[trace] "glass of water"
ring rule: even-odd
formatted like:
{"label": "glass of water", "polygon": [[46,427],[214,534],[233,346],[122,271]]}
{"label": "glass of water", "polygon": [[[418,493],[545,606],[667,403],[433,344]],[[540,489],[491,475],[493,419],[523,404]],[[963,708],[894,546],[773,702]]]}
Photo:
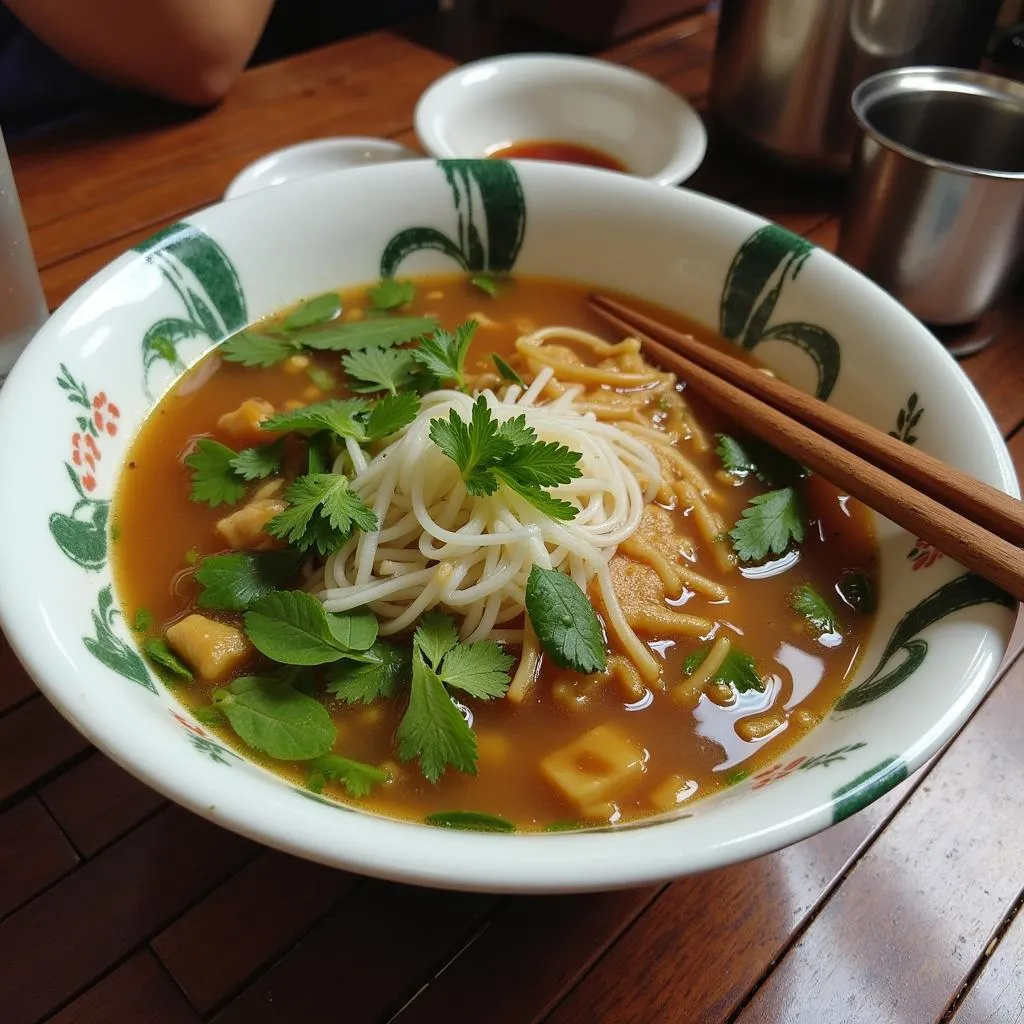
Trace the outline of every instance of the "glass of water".
{"label": "glass of water", "polygon": [[47,317],[47,308],[2,135],[0,133],[0,385],[4,381],[24,347]]}

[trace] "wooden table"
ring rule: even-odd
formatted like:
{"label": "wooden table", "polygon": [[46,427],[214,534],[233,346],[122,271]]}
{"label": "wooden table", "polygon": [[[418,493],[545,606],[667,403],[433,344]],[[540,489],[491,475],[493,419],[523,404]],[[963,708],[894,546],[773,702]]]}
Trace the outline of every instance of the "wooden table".
{"label": "wooden table", "polygon": [[[262,848],[167,803],[94,750],[47,704],[0,642],[0,1022],[24,1024],[43,1019],[67,1022],[260,1024],[484,1022],[826,1022],[1007,1024],[1024,1015],[1024,873],[1024,632],[1019,629],[999,681],[967,727],[931,765],[843,824],[774,855],[674,884],[600,895],[530,898],[441,893],[351,877]],[[393,34],[379,33],[252,71],[219,110],[190,120],[163,119],[110,129],[93,125],[15,150],[15,171],[49,300],[56,303],[134,241],[218,198],[227,183],[252,157],[280,145],[326,134],[374,134],[412,142],[411,116],[418,93],[452,62]],[[775,179],[755,165],[729,157],[713,139],[708,160],[691,185],[772,218],[829,249],[836,243],[837,191]],[[1024,304],[1019,299],[1004,308],[999,340],[964,363],[1024,468]],[[701,106],[706,93],[715,24],[702,14],[618,48],[608,55],[654,75]]]}

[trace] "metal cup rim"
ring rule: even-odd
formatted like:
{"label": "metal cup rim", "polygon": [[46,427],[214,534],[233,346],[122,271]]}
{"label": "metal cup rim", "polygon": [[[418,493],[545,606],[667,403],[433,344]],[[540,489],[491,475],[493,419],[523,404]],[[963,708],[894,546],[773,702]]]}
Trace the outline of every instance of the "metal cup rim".
{"label": "metal cup rim", "polygon": [[883,133],[869,119],[870,108],[878,101],[902,93],[957,93],[963,95],[985,95],[1014,103],[1024,117],[1024,83],[984,72],[938,65],[918,65],[885,70],[866,78],[853,89],[850,102],[853,115],[862,131],[880,144],[912,161],[939,170],[970,177],[1019,181],[1024,180],[1024,171],[1002,171],[944,160],[930,156]]}

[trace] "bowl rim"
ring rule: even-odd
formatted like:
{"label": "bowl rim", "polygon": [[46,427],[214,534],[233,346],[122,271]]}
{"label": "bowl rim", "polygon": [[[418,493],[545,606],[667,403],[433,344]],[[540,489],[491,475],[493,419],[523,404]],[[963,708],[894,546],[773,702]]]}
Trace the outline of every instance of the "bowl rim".
{"label": "bowl rim", "polygon": [[[255,812],[241,797],[250,779],[236,783],[228,772],[217,774],[212,764],[201,773],[202,784],[161,767],[145,736],[136,736],[104,717],[85,715],[78,680],[53,671],[60,654],[60,639],[51,632],[41,644],[38,623],[27,629],[33,611],[11,573],[0,573],[0,620],[13,650],[45,695],[78,730],[125,769],[171,799],[206,818],[267,845],[335,867],[409,883],[455,889],[516,893],[593,891],[642,885],[719,867],[767,853],[821,831],[834,800],[777,816],[768,827],[692,849],[645,849],[646,828],[576,834],[485,835],[428,828],[416,822],[366,814],[342,814],[347,819],[358,818],[359,841],[346,848],[328,847],[310,826],[311,819],[291,807],[292,788],[280,785],[267,806],[284,811],[279,819]],[[59,308],[29,347],[0,396],[0,428],[15,407],[12,397],[23,378],[35,377],[37,387],[52,370],[59,327],[129,265],[120,256],[87,281]],[[269,190],[279,199],[258,198],[260,193],[210,205],[188,217],[192,223],[230,216],[246,217],[265,201],[286,202],[301,189],[332,191],[342,174],[352,187],[361,183],[351,175],[361,175],[369,188],[380,186],[380,176],[412,179],[431,160],[333,172]],[[831,264],[856,277],[951,368],[978,411],[980,424],[991,441],[1001,477],[1012,493],[1018,486],[1008,452],[987,408],[958,364],[917,320],[881,289],[832,254],[822,252]],[[899,754],[913,772],[949,739],[979,703],[998,664],[973,659],[969,684],[935,724]],[[655,195],[649,183],[588,168],[527,162],[518,166],[525,177],[567,186],[583,176],[625,195]],[[766,219],[723,201],[685,190],[660,193],[657,202],[682,208],[693,201],[743,221],[747,228],[767,225]],[[16,548],[16,541],[0,531],[0,553]],[[432,855],[419,859],[427,838]],[[526,846],[545,853],[524,857]],[[1001,639],[1004,650],[1010,630],[1007,626]]]}
{"label": "bowl rim", "polygon": [[504,68],[536,66],[569,69],[574,68],[598,73],[608,79],[641,83],[653,93],[668,100],[686,121],[686,146],[678,146],[661,168],[648,176],[627,171],[626,176],[664,186],[680,185],[694,175],[704,161],[708,146],[707,130],[700,115],[688,100],[656,79],[637,69],[595,57],[537,51],[481,58],[453,68],[433,81],[420,95],[414,111],[414,128],[421,146],[430,157],[437,159],[464,159],[487,158],[485,153],[473,154],[459,153],[440,139],[433,128],[432,114],[446,93],[459,85],[463,79],[488,68]]}

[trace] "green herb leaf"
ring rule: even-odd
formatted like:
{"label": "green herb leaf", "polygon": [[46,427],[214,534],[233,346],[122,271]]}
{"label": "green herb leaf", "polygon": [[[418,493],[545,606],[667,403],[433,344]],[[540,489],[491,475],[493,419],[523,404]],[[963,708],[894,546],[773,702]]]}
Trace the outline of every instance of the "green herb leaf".
{"label": "green herb leaf", "polygon": [[232,459],[229,464],[234,472],[245,480],[250,482],[258,479],[262,479],[280,470],[285,440],[281,438],[276,441],[264,446],[245,449]]}
{"label": "green herb leaf", "polygon": [[245,616],[245,628],[250,640],[259,651],[273,660],[287,665],[319,665],[337,661],[348,654],[371,647],[376,637],[377,626],[375,617],[365,610],[339,614],[327,613],[318,599],[302,591],[276,591],[254,603]]}
{"label": "green herb leaf", "polygon": [[286,318],[283,324],[284,330],[289,331],[299,330],[328,322],[335,319],[341,313],[341,305],[339,297],[336,293],[331,292],[314,297],[305,302],[290,313]]}
{"label": "green herb leaf", "polygon": [[438,417],[430,422],[429,437],[460,469],[468,491],[473,496],[490,495],[498,488],[498,480],[492,469],[513,451],[514,445],[506,437],[499,437],[497,421],[492,418],[486,399],[481,395],[473,405],[470,422],[466,423],[454,409],[450,409],[448,420]]}
{"label": "green herb leaf", "polygon": [[436,320],[426,317],[380,316],[366,319],[334,324],[328,327],[303,333],[298,340],[307,348],[331,351],[352,351],[376,345],[390,346],[411,341],[436,328]]}
{"label": "green herb leaf", "polygon": [[408,426],[419,414],[421,404],[418,396],[409,390],[395,395],[384,396],[376,401],[365,422],[366,441],[371,442],[393,435]]}
{"label": "green herb leaf", "polygon": [[456,328],[454,334],[439,328],[422,339],[418,348],[412,350],[414,357],[430,372],[442,381],[454,381],[460,389],[465,390],[465,362],[472,339],[478,325],[475,321],[470,320]]}
{"label": "green herb leaf", "polygon": [[340,399],[334,398],[279,414],[262,421],[260,429],[277,432],[328,430],[342,438],[350,437],[358,441],[365,440],[364,428],[358,417],[368,411],[369,403],[364,399]]}
{"label": "green herb leaf", "polygon": [[236,504],[246,493],[246,484],[235,473],[232,465],[237,453],[224,445],[207,438],[200,438],[196,443],[196,449],[184,461],[192,476],[191,500],[200,503],[208,503],[212,508],[224,504]]}
{"label": "green herb leaf", "polygon": [[807,476],[809,472],[801,464],[760,439],[752,437],[745,439],[742,443],[730,435],[716,434],[719,444],[715,449],[726,471],[741,478],[753,474],[765,484],[776,487],[793,483]]}
{"label": "green herb leaf", "polygon": [[497,643],[486,640],[470,644],[459,644],[450,649],[444,657],[439,674],[442,681],[447,687],[454,687],[478,699],[487,700],[504,696],[510,684],[509,670],[514,662],[513,658],[505,653]]}
{"label": "green herb leaf", "polygon": [[466,720],[445,689],[437,673],[427,665],[418,649],[413,656],[409,705],[397,731],[398,753],[403,762],[418,757],[422,773],[430,781],[435,784],[449,765],[468,774],[475,774],[477,753],[475,737]]}
{"label": "green herb leaf", "polygon": [[193,707],[192,712],[196,719],[201,723],[208,726],[217,726],[223,723],[224,719],[224,715],[216,706],[212,705],[202,705]]}
{"label": "green herb leaf", "polygon": [[507,476],[502,470],[496,470],[497,477],[507,486],[527,501],[543,514],[558,521],[571,521],[578,514],[578,509],[571,503],[562,499],[555,498],[539,488],[523,485]]}
{"label": "green herb leaf", "polygon": [[358,661],[347,657],[333,665],[328,672],[326,689],[339,699],[349,703],[370,703],[379,698],[394,698],[409,681],[411,673],[411,648],[378,639],[371,647],[360,653]]}
{"label": "green herb leaf", "polygon": [[504,360],[496,354],[492,354],[492,359],[502,379],[525,388],[525,383],[517,372]]}
{"label": "green herb leaf", "polygon": [[271,367],[297,353],[301,344],[295,339],[284,336],[273,336],[248,330],[237,333],[225,340],[217,351],[226,360],[239,363],[247,367]]}
{"label": "green herb leaf", "polygon": [[341,361],[350,378],[349,387],[353,392],[366,393],[385,390],[394,395],[409,385],[418,366],[410,350],[375,345],[343,355]]}
{"label": "green herb leaf", "polygon": [[152,662],[171,673],[173,676],[190,681],[194,680],[194,675],[187,665],[175,655],[164,639],[155,637],[147,640],[143,646],[143,651]]}
{"label": "green herb leaf", "polygon": [[253,604],[275,591],[281,589],[296,575],[301,558],[296,552],[268,552],[256,553],[234,552],[232,553],[205,557],[195,573],[195,578],[202,588],[196,603],[202,608],[240,612],[248,610]]}
{"label": "green herb leaf", "polygon": [[152,627],[153,621],[152,613],[145,606],[140,606],[136,608],[131,628],[135,632],[146,632]]}
{"label": "green herb leaf", "polygon": [[806,583],[797,588],[791,596],[791,605],[794,611],[801,615],[817,630],[823,634],[838,633],[838,624],[834,613],[821,595],[810,585]]}
{"label": "green herb leaf", "polygon": [[499,292],[499,287],[496,281],[491,277],[484,275],[478,275],[470,278],[470,284],[482,291],[490,297],[495,297]]}
{"label": "green herb leaf", "polygon": [[529,574],[525,595],[526,608],[532,625],[544,650],[559,666],[587,674],[605,670],[608,663],[603,632],[593,608],[583,591],[569,576],[556,570],[548,570],[535,565]]}
{"label": "green herb leaf", "polygon": [[447,653],[458,644],[458,634],[453,618],[439,611],[433,609],[422,616],[414,635],[414,644],[432,668],[438,669]]}
{"label": "green herb leaf", "polygon": [[436,812],[426,815],[424,820],[426,824],[444,828],[484,832],[501,833],[515,832],[516,828],[514,824],[503,818],[482,812],[466,811],[449,811],[445,812]]}
{"label": "green herb leaf", "polygon": [[309,765],[310,773],[308,785],[315,792],[321,792],[325,781],[343,782],[350,797],[359,798],[367,796],[375,786],[388,781],[388,773],[376,767],[332,753],[328,753],[312,760]]}
{"label": "green herb leaf", "polygon": [[849,570],[844,572],[836,588],[838,594],[847,605],[860,614],[872,614],[876,610],[877,604],[873,580],[869,574],[861,570]]}
{"label": "green herb leaf", "polygon": [[415,284],[411,281],[399,281],[393,278],[383,278],[379,284],[367,290],[367,296],[374,307],[380,310],[389,310],[398,308],[409,303],[415,298],[416,290]]}
{"label": "green herb leaf", "polygon": [[213,692],[216,705],[225,715],[236,734],[250,747],[276,759],[305,761],[323,756],[331,750],[337,738],[336,729],[326,709],[315,699],[301,692],[285,682],[266,677],[249,676],[236,679],[227,689]]}
{"label": "green herb leaf", "polygon": [[753,497],[741,514],[741,518],[730,533],[737,556],[744,562],[759,562],[765,560],[769,554],[782,555],[792,543],[802,543],[805,533],[805,518],[797,492],[793,487],[786,487]]}
{"label": "green herb leaf", "polygon": [[752,473],[756,472],[756,466],[747,450],[734,437],[719,432],[715,437],[719,442],[715,450],[725,470],[729,473],[738,477],[743,478]]}
{"label": "green herb leaf", "polygon": [[349,486],[347,479],[339,474],[321,474],[308,474],[295,480],[284,493],[290,507],[273,517],[265,526],[265,531],[304,552],[314,547],[324,556],[331,554],[347,539],[354,527],[369,532],[377,529],[377,516]]}
{"label": "green herb leaf", "polygon": [[[733,686],[740,693],[752,690],[764,692],[764,682],[757,671],[755,661],[750,655],[733,645],[729,649],[721,666],[711,677],[711,682],[718,682]],[[683,662],[683,670],[688,676],[693,674],[706,658],[710,650],[710,646],[705,646],[690,653]]]}

